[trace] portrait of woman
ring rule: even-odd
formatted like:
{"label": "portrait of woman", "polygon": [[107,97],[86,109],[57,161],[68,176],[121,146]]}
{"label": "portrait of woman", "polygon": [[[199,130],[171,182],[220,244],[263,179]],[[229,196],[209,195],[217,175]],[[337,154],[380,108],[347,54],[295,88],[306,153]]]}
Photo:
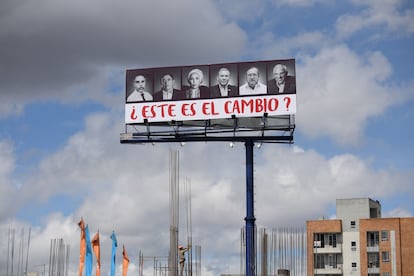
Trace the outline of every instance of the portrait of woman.
{"label": "portrait of woman", "polygon": [[200,69],[196,68],[190,71],[187,76],[188,86],[185,91],[185,95],[186,99],[207,98],[211,97],[210,96],[210,91],[208,87],[204,85],[203,84],[204,80],[204,76],[202,71]]}

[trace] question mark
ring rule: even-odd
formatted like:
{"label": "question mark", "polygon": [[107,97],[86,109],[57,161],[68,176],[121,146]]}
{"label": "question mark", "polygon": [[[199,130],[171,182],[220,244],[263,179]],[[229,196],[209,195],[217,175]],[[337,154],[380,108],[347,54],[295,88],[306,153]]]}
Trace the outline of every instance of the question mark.
{"label": "question mark", "polygon": [[285,101],[286,107],[287,112],[289,110],[289,106],[291,102],[291,98],[289,97],[284,97],[283,100]]}
{"label": "question mark", "polygon": [[132,111],[130,115],[130,117],[132,120],[136,120],[138,117],[135,113],[135,106],[133,106]]}

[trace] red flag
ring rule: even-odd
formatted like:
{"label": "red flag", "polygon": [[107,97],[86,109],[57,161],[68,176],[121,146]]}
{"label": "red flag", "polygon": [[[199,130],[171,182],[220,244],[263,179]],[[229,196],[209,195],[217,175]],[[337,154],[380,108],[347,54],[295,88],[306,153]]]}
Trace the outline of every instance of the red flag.
{"label": "red flag", "polygon": [[80,248],[79,267],[79,271],[78,275],[81,276],[82,276],[83,269],[85,262],[86,245],[85,228],[85,224],[82,217],[80,221],[78,224],[81,230]]}
{"label": "red flag", "polygon": [[123,253],[122,251],[123,259],[122,269],[123,268],[122,274],[123,276],[127,276],[127,272],[129,263],[129,259],[124,245],[123,246]]}
{"label": "red flag", "polygon": [[96,258],[96,276],[100,276],[100,245],[99,234],[99,230],[94,236],[91,241],[92,247],[93,250]]}

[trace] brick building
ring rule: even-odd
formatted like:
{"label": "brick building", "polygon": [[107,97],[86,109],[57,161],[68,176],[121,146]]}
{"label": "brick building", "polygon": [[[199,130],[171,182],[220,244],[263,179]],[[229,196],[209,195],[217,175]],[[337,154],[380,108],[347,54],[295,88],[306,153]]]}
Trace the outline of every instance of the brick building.
{"label": "brick building", "polygon": [[321,220],[307,221],[307,276],[351,275],[384,276],[414,276],[414,218],[381,218],[381,206],[379,202],[368,198],[356,198],[354,199],[340,199],[336,201],[337,218],[330,220]]}

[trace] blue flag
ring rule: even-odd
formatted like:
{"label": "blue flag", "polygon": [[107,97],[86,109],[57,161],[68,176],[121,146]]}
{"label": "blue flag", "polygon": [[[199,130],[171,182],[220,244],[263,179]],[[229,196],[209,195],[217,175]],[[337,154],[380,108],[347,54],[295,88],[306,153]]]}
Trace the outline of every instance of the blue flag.
{"label": "blue flag", "polygon": [[85,228],[86,249],[85,269],[86,275],[87,276],[92,276],[92,250],[88,225]]}
{"label": "blue flag", "polygon": [[116,237],[115,232],[112,232],[111,236],[112,242],[112,247],[111,264],[111,276],[115,276],[115,268],[116,264],[115,263],[116,251],[117,245],[117,241]]}

